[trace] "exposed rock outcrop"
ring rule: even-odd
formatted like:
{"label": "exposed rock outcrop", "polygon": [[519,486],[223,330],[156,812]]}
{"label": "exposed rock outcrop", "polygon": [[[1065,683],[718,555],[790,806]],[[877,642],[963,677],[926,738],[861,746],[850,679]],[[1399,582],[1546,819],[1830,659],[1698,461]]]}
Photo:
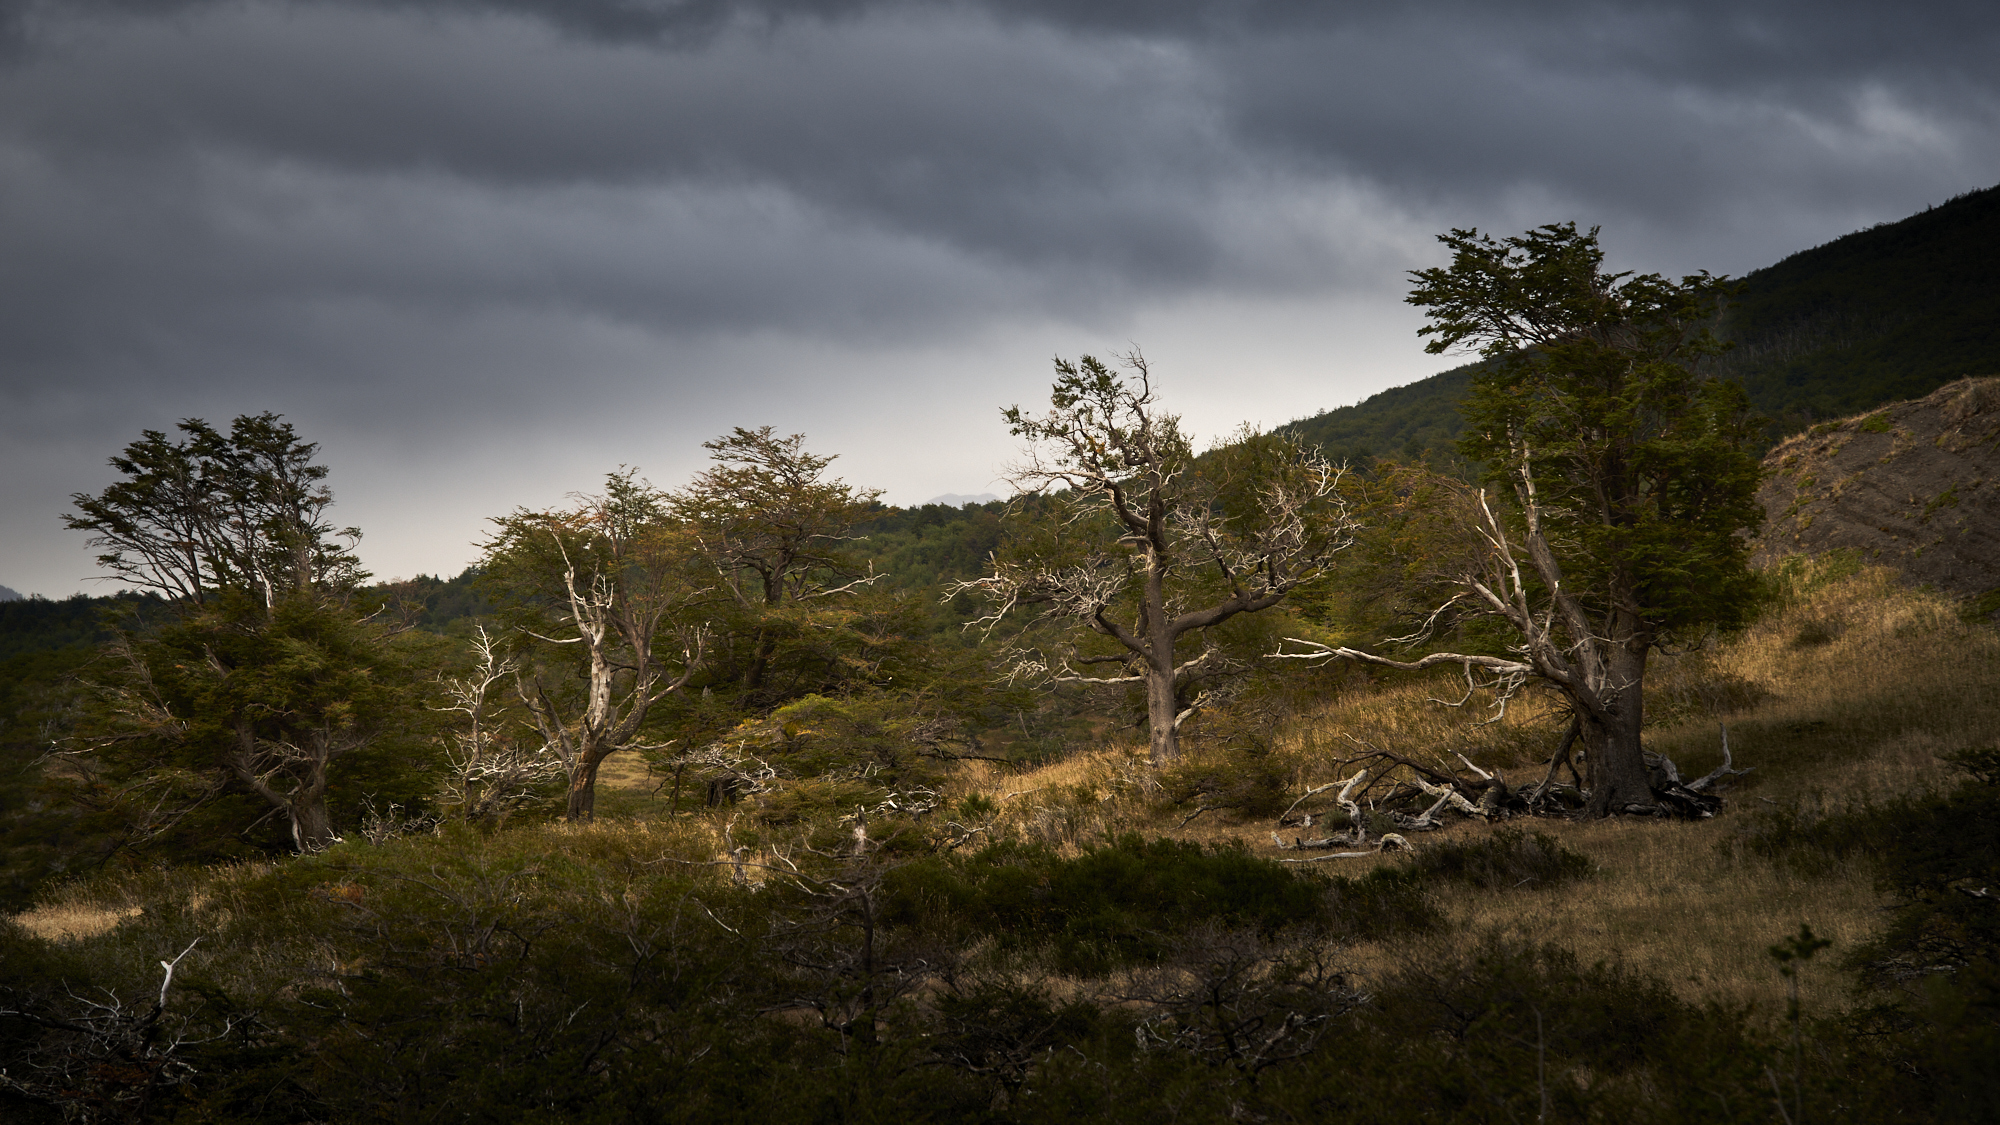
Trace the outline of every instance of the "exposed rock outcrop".
{"label": "exposed rock outcrop", "polygon": [[1979,598],[2000,589],[2000,376],[1958,380],[1921,399],[1892,404],[1846,420],[1821,424],[1780,444],[1765,461],[1769,475],[1758,496],[1768,515],[1754,562],[1763,566],[1789,554],[1855,548],[1870,562],[1897,567],[1911,583],[1927,583],[1962,597]]}

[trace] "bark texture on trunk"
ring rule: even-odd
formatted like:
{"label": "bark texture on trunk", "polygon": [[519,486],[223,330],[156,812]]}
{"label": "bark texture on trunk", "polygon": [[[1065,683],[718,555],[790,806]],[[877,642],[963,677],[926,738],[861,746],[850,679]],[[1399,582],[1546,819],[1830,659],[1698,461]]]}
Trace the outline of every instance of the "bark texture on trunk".
{"label": "bark texture on trunk", "polygon": [[594,819],[595,783],[599,767],[611,751],[607,751],[580,763],[572,773],[568,787],[566,816],[573,824]]}
{"label": "bark texture on trunk", "polygon": [[301,793],[287,809],[292,825],[295,844],[302,854],[321,851],[337,841],[323,792]]}
{"label": "bark texture on trunk", "polygon": [[1601,709],[1595,713],[1583,711],[1582,738],[1586,747],[1587,776],[1590,794],[1586,810],[1592,817],[1603,817],[1638,807],[1649,809],[1656,805],[1642,746],[1643,714],[1643,681],[1648,645],[1635,651],[1629,647],[1614,648],[1608,662],[1608,678],[1617,686],[1601,694]]}
{"label": "bark texture on trunk", "polygon": [[1174,672],[1170,664],[1167,669],[1149,668],[1146,681],[1149,733],[1149,752],[1151,762],[1157,766],[1176,760],[1180,753],[1176,720],[1178,716],[1178,701],[1176,696]]}

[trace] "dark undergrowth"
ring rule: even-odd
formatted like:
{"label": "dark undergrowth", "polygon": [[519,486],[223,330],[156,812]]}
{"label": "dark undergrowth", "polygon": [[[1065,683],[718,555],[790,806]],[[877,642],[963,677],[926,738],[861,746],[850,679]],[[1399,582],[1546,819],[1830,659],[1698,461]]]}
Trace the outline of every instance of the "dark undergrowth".
{"label": "dark undergrowth", "polygon": [[[1018,843],[912,858],[796,852],[745,877],[696,835],[611,825],[581,833],[544,826],[350,845],[281,865],[140,872],[94,887],[101,899],[145,902],[146,911],[99,937],[58,944],[0,931],[0,1055],[7,1059],[6,1121],[1127,1121],[1198,1120],[1762,1122],[1792,1120],[1992,1120],[1995,982],[1991,901],[1964,892],[1993,871],[1993,763],[1974,755],[1962,790],[1893,813],[1909,823],[1882,855],[1902,913],[1868,960],[1876,988],[1854,1014],[1770,1026],[1743,1011],[1684,1002],[1665,983],[1616,964],[1584,964],[1565,948],[1448,929],[1432,899],[1449,885],[1542,886],[1587,877],[1588,865],[1544,835],[1506,831],[1427,847],[1410,860],[1351,877],[1274,863],[1237,850],[1125,836],[1072,852]],[[1817,824],[1748,838],[1746,862],[1765,862],[1837,834]],[[1365,938],[1401,951],[1396,963],[1359,976],[1346,964],[1347,943]],[[162,1007],[160,964],[183,954]]]}

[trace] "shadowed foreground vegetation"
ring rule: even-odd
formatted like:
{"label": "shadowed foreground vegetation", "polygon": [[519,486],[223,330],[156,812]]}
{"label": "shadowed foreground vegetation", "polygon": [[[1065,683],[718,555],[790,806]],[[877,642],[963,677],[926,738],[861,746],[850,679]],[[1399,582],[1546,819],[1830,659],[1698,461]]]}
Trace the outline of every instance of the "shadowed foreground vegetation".
{"label": "shadowed foreground vegetation", "polygon": [[977,760],[941,763],[922,793],[825,780],[711,806],[677,798],[668,773],[627,754],[610,759],[594,825],[519,819],[487,828],[377,820],[323,853],[283,861],[111,871],[56,889],[0,931],[0,1109],[8,1120],[363,1121],[1061,1121],[1264,1120],[1979,1121],[2000,1113],[1995,1076],[2000,866],[2000,639],[1944,601],[1837,558],[1784,566],[1762,617],[1744,633],[1659,662],[1648,743],[1692,774],[1718,763],[1723,723],[1742,776],[1711,821],[1458,821],[1401,852],[1326,862],[1276,845],[1343,819],[1329,792],[1295,805],[1303,792],[1348,775],[1359,744],[1468,760],[1516,781],[1537,778],[1560,727],[1529,698],[1489,725],[1453,681],[1330,669],[1269,681],[1191,726],[1187,757],[1156,772],[1128,730],[1088,726],[1030,767]]}

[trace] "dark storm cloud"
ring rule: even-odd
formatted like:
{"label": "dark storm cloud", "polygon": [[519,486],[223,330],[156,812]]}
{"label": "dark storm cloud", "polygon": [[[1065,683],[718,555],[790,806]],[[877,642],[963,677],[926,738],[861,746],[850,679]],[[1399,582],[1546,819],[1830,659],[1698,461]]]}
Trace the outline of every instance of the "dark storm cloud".
{"label": "dark storm cloud", "polygon": [[359,173],[429,170],[487,185],[780,184],[798,196],[855,218],[1012,256],[1102,259],[1127,270],[1180,275],[1204,269],[1213,250],[1187,215],[1226,154],[1188,88],[1200,77],[1143,43],[1100,49],[1034,31],[1004,34],[983,23],[811,27],[729,37],[695,52],[552,42],[531,25],[502,21],[419,28],[389,17],[268,9],[208,25],[196,41],[171,21],[130,29],[92,51],[92,64],[37,69],[16,79],[14,127],[40,151],[82,157],[106,153],[163,159],[188,150],[217,150]]}
{"label": "dark storm cloud", "polygon": [[[222,9],[185,4],[186,20],[123,21],[90,47],[94,64],[40,69],[16,83],[12,128],[39,153],[143,157],[209,149],[354,173],[437,172],[482,185],[640,184],[775,185],[836,221],[859,222],[1034,266],[1096,265],[1125,278],[1169,286],[1248,276],[1210,221],[1216,199],[1262,173],[1344,177],[1428,204],[1451,206],[1513,186],[1546,186],[1583,207],[1682,214],[1767,189],[1865,199],[1911,178],[1908,167],[1853,168],[1899,116],[1961,134],[1992,130],[1998,112],[1989,73],[1996,21],[1964,5],[1899,10],[1892,20],[1872,5],[1798,7],[1428,6],[1352,16],[1294,4],[854,5],[438,2],[252,6],[247,17],[201,19]],[[573,36],[553,44],[538,26]]]}
{"label": "dark storm cloud", "polygon": [[[297,331],[355,304],[454,318],[496,309],[557,310],[670,332],[781,330],[863,337],[1014,314],[1094,316],[1154,293],[1379,285],[1406,225],[1578,218],[1623,225],[1646,248],[1774,254],[1822,216],[1900,210],[1979,183],[1996,163],[1998,21],[1976,6],[1780,5],[1433,4],[1364,10],[1284,3],[842,3],[483,0],[257,3],[17,0],[4,9],[20,45],[1,74],[0,323],[12,385],[78,362],[100,369]],[[1329,230],[1319,201],[1374,201],[1374,229]],[[1787,211],[1746,233],[1745,211]]]}
{"label": "dark storm cloud", "polygon": [[[813,403],[829,421],[877,410],[888,433],[929,387],[987,377],[949,360],[954,350],[1032,324],[1029,354],[1118,344],[1136,324],[1185,320],[1184,309],[1349,303],[1354,325],[1407,342],[1401,271],[1434,262],[1431,234],[1451,225],[1508,229],[1569,218],[1600,224],[1621,267],[1742,272],[1824,239],[2000,179],[2000,21],[1985,3],[1447,3],[1368,6],[1285,2],[915,3],[812,0],[0,0],[0,394],[12,456],[54,481],[61,459],[186,414],[322,403],[341,424],[450,441],[454,431],[526,418],[552,442],[584,446],[607,401],[645,405],[703,436],[749,420],[744,405]],[[1256,407],[1287,417],[1357,398],[1369,385]],[[1314,351],[1246,329],[1218,352]],[[820,354],[844,377],[872,379],[869,396],[827,387]],[[940,482],[924,494],[987,488],[984,475]],[[1387,343],[1345,340],[1334,351],[1381,354]],[[742,355],[794,357],[753,370]]]}

